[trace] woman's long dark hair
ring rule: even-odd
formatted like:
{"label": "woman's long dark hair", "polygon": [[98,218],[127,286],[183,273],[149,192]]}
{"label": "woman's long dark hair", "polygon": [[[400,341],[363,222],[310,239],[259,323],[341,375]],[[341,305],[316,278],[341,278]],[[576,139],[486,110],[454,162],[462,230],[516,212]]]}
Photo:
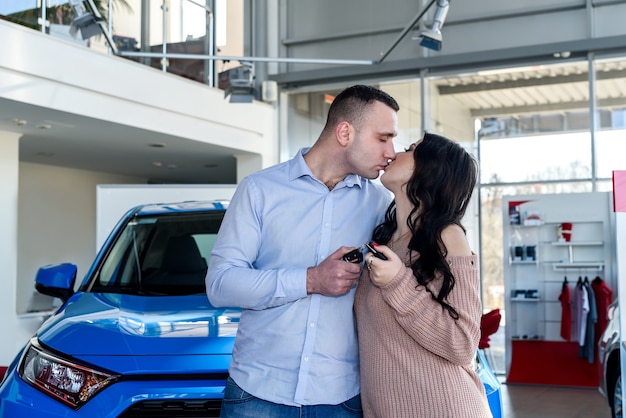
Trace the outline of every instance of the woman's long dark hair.
{"label": "woman's long dark hair", "polygon": [[[406,222],[412,233],[408,249],[418,253],[420,257],[411,257],[410,264],[418,284],[424,286],[434,299],[444,307],[454,319],[458,319],[458,312],[446,301],[455,284],[455,279],[446,258],[447,250],[441,239],[441,234],[444,228],[452,224],[458,225],[465,230],[461,223],[471,198],[477,180],[478,168],[477,162],[460,144],[440,135],[425,133],[422,141],[418,143],[413,153],[415,168],[413,174],[407,184],[407,194],[409,201],[413,204],[413,208]],[[387,245],[397,227],[396,205],[394,200],[387,209],[384,222],[376,227],[373,233],[373,241]],[[436,295],[428,284],[434,279],[437,272],[443,276],[442,287]]]}

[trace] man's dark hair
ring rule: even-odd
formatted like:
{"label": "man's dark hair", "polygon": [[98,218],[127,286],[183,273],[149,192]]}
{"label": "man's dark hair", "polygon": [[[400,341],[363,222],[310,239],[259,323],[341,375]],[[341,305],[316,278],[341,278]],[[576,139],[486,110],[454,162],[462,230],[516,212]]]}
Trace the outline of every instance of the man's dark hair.
{"label": "man's dark hair", "polygon": [[327,120],[324,130],[331,130],[341,122],[346,121],[354,125],[357,129],[360,128],[367,107],[374,102],[378,101],[388,106],[397,112],[399,110],[399,106],[395,99],[380,89],[371,86],[363,85],[356,85],[347,88],[335,97],[329,109]]}

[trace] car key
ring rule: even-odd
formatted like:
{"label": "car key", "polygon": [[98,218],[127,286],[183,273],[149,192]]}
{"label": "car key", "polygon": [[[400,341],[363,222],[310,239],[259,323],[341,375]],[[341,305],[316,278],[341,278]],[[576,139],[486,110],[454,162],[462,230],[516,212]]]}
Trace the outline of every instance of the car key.
{"label": "car key", "polygon": [[383,260],[388,260],[388,259],[385,255],[378,251],[374,248],[374,243],[372,242],[368,243],[367,242],[366,246],[371,253],[376,257]]}
{"label": "car key", "polygon": [[353,263],[361,263],[363,260],[363,256],[362,247],[359,247],[345,254],[342,258],[345,261]]}

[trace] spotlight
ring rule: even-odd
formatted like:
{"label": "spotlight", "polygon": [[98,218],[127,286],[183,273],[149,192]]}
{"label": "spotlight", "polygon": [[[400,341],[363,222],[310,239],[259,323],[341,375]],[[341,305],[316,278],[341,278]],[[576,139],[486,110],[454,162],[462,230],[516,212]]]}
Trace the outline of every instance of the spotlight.
{"label": "spotlight", "polygon": [[224,98],[230,96],[230,103],[250,103],[253,101],[255,93],[254,84],[254,63],[240,62],[244,65],[238,67],[232,68],[219,74],[219,83],[218,87],[225,90]]}
{"label": "spotlight", "polygon": [[70,33],[74,38],[80,29],[82,39],[85,40],[91,37],[101,34],[102,30],[99,22],[104,20],[100,17],[86,10],[83,0],[70,0],[70,4],[76,16],[72,22],[70,28]]}
{"label": "spotlight", "polygon": [[446,18],[449,7],[449,0],[437,0],[437,8],[435,12],[433,23],[431,29],[422,30],[417,37],[421,37],[420,45],[427,48],[437,51],[440,51],[442,47],[442,34],[440,30],[444,23]]}

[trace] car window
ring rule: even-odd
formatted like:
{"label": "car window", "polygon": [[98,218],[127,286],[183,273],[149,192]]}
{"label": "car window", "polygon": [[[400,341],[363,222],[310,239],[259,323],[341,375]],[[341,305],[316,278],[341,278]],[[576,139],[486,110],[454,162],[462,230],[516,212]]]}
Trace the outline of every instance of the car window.
{"label": "car window", "polygon": [[211,252],[217,237],[217,233],[213,234],[197,234],[192,236],[196,241],[198,247],[203,258],[208,261]]}
{"label": "car window", "polygon": [[214,245],[223,215],[222,211],[195,214],[187,214],[165,215],[135,218],[124,227],[103,260],[89,287],[89,291],[159,295],[180,295],[206,292],[204,282],[210,253]]}

